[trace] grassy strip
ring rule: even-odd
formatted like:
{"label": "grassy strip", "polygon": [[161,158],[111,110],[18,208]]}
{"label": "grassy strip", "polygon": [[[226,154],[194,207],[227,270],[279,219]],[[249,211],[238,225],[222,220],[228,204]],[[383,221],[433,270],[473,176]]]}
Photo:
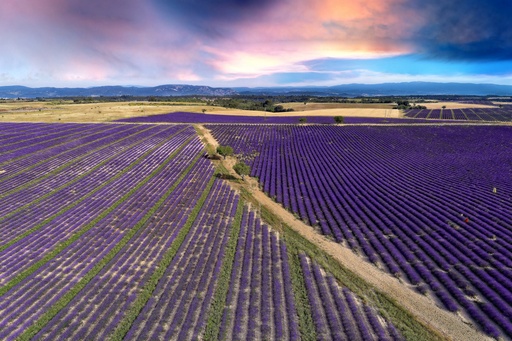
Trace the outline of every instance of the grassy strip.
{"label": "grassy strip", "polygon": [[[433,330],[419,321],[410,313],[398,304],[395,300],[380,292],[357,275],[344,267],[337,261],[324,251],[284,223],[280,217],[274,214],[253,197],[251,193],[242,187],[240,194],[246,201],[251,203],[256,207],[260,207],[260,215],[263,221],[280,232],[286,243],[289,255],[293,289],[295,297],[301,335],[305,339],[316,339],[315,330],[301,266],[298,254],[303,250],[312,259],[333,275],[341,284],[347,287],[358,296],[369,302],[369,304],[377,307],[381,315],[385,317],[393,323],[407,340],[445,340],[437,331]],[[221,163],[217,170],[221,175],[229,175],[229,172]]]}
{"label": "grassy strip", "polygon": [[287,242],[285,236],[285,240],[287,247],[292,285],[299,324],[299,328],[302,340],[317,340],[316,328],[313,321],[311,307],[308,296],[303,273],[299,257],[299,250],[292,244]]}
{"label": "grassy strip", "polygon": [[[128,150],[141,143],[141,139],[130,145],[125,149],[105,160],[88,171],[80,175],[74,179],[43,195],[39,197],[35,200],[19,208],[8,213],[0,218],[0,222],[20,212],[28,207],[43,201],[57,192],[75,183],[96,171],[104,165]],[[61,170],[63,166],[69,167],[73,163],[77,162],[78,158],[59,168],[49,173],[40,179],[36,179],[24,185],[17,188],[10,192],[6,192],[5,196],[11,194],[11,192],[18,191],[28,187],[50,176],[54,175]],[[79,159],[81,159],[92,153],[108,147],[115,143],[116,143],[150,129],[149,128],[137,133],[126,137],[122,139],[88,153]],[[159,147],[167,141],[163,141],[150,150],[153,150]],[[171,138],[184,130],[183,129],[168,137]],[[101,185],[103,188],[107,182]],[[4,197],[4,195],[0,195],[0,199]],[[90,196],[88,194],[82,198]],[[0,246],[0,252],[3,250]],[[159,134],[159,132],[151,136]]]}
{"label": "grassy strip", "polygon": [[[148,221],[163,204],[190,171],[204,152],[200,152],[182,173],[178,179],[173,184],[150,210],[144,216],[140,221],[125,234],[119,243],[115,245],[113,249],[103,258],[69,291],[65,294],[51,307],[33,324],[20,335],[19,340],[29,340],[33,337],[56,315],[71,302],[74,297],[78,295],[83,288],[108,264]],[[141,184],[136,186],[125,199],[130,196],[144,184],[148,182],[150,178],[146,177]],[[121,204],[124,200],[118,203]]]}
{"label": "grassy strip", "polygon": [[[126,137],[117,141],[115,141],[108,145],[93,150],[66,163],[40,177],[30,181],[9,191],[0,194],[0,199],[5,197],[13,193],[17,192],[35,184],[47,178],[56,174],[62,170],[79,161],[91,154],[95,152],[105,148],[113,144],[121,141],[150,129],[150,127],[140,132]],[[52,156],[34,164],[15,173],[10,174],[6,177],[1,179],[0,182],[5,181],[25,172],[29,171],[40,165],[45,163],[60,156],[65,153],[69,153],[70,152],[88,145],[110,137],[111,136],[105,136],[104,138],[98,139],[82,145],[67,150],[58,154]],[[31,154],[27,154],[22,157],[30,155]]]}
{"label": "grassy strip", "polygon": [[230,280],[240,232],[244,205],[244,201],[240,198],[234,219],[232,229],[226,249],[222,267],[218,279],[218,283],[213,297],[212,302],[207,314],[208,318],[203,336],[203,340],[218,340],[222,318],[225,310],[231,313],[230,309],[226,307],[226,300],[230,284]]}
{"label": "grassy strip", "polygon": [[122,340],[131,327],[133,323],[152,295],[157,286],[158,283],[165,273],[189,232],[210,192],[216,178],[212,176],[198,201],[189,216],[186,222],[179,232],[169,249],[165,254],[148,281],[145,285],[133,304],[127,312],[114,331],[109,337],[110,340]]}
{"label": "grassy strip", "polygon": [[[0,296],[3,295],[13,287],[29,276],[77,240],[111,212],[120,205],[136,191],[145,184],[165,167],[188,143],[193,137],[185,142],[182,146],[168,157],[161,165],[142,180],[126,194],[105,210],[98,215],[98,216],[76,232],[68,239],[57,244],[55,248],[48,253],[41,259],[25,270],[20,273],[0,288]],[[133,168],[136,164],[133,164],[122,173],[126,173],[129,169]],[[139,163],[144,159],[142,158],[136,163]]]}
{"label": "grassy strip", "polygon": [[[379,310],[380,314],[390,320],[400,331],[407,340],[445,340],[439,333],[420,322],[397,302],[372,286],[365,281],[356,274],[344,267],[327,253],[294,230],[283,222],[279,217],[268,210],[265,206],[261,206],[260,215],[264,221],[282,234],[290,253],[291,268],[300,267],[298,256],[298,251],[304,251],[307,255],[335,277],[341,284],[349,289],[365,301],[374,306]],[[247,190],[241,189],[241,195],[245,200],[259,206],[259,203]],[[296,297],[300,306],[301,294],[301,284],[298,282],[294,284]],[[299,268],[295,274],[295,268],[292,272],[292,281],[294,276],[298,276],[303,271]],[[293,263],[297,261],[297,265]],[[304,332],[301,327],[301,332]]]}
{"label": "grassy strip", "polygon": [[[311,308],[308,297],[301,266],[299,261],[297,248],[287,243],[287,247],[289,260],[292,284],[296,305],[300,332],[302,340],[317,340],[316,329],[313,322]],[[215,340],[219,339],[219,335],[221,319],[225,308],[221,306],[211,310],[211,315],[209,316],[207,328],[203,337],[207,340]],[[241,190],[241,197],[248,201],[261,208],[261,218],[273,227],[281,225],[281,220],[276,216],[269,214],[268,210],[260,205],[249,192],[242,187]],[[224,166],[222,162],[219,162],[216,170],[218,176],[227,179],[232,179],[229,170]],[[228,289],[226,285],[225,293],[218,293],[221,295],[219,304],[225,305],[225,301]],[[239,179],[233,179],[232,182],[240,183]],[[197,132],[202,135],[200,130],[196,128]],[[229,281],[229,273],[225,281]],[[214,149],[209,143],[207,146]],[[219,283],[219,288],[222,288],[221,283]],[[232,266],[231,260],[230,271]]]}

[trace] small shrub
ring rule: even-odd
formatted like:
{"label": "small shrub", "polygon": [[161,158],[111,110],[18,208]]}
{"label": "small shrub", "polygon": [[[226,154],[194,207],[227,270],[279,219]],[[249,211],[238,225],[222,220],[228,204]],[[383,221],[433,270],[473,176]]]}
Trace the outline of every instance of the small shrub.
{"label": "small shrub", "polygon": [[250,174],[250,166],[248,166],[245,162],[241,161],[235,164],[233,168],[237,174],[241,176],[242,178],[243,181],[245,176]]}
{"label": "small shrub", "polygon": [[336,116],[335,115],[334,120],[337,124],[343,124],[344,122],[344,117],[342,116]]}

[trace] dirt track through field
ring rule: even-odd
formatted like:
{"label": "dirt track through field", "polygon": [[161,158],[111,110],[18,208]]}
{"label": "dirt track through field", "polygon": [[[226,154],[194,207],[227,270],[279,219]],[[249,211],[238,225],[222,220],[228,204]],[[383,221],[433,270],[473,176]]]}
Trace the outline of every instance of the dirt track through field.
{"label": "dirt track through field", "polygon": [[[229,183],[233,189],[239,190],[243,187],[252,194],[257,201],[275,215],[281,218],[283,222],[299,233],[339,262],[342,266],[357,274],[361,278],[381,292],[392,298],[406,309],[420,321],[438,331],[447,338],[452,340],[479,341],[492,339],[480,332],[467,320],[463,317],[449,312],[437,306],[433,299],[416,292],[401,282],[396,278],[386,273],[357,255],[350,249],[330,240],[317,232],[310,226],[297,219],[281,205],[275,202],[260,190],[256,180],[246,176],[245,184]],[[215,147],[219,144],[205,127],[199,124],[198,127],[207,141]],[[237,176],[232,167],[234,163],[232,159],[222,163],[233,175]]]}

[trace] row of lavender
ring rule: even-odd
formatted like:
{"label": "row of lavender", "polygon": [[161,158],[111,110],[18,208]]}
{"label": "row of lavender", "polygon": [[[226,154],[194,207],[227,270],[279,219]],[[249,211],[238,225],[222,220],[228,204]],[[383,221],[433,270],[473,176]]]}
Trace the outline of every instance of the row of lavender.
{"label": "row of lavender", "polygon": [[[187,112],[175,112],[171,113],[129,118],[119,120],[119,122],[146,123],[189,123],[242,124],[298,124],[302,123],[323,124],[336,124],[334,117],[330,116],[274,116],[270,113],[265,116],[258,116],[230,115],[206,114]],[[432,120],[413,120],[406,118],[387,118],[365,117],[344,117],[344,124],[398,124],[421,123],[432,123]]]}
{"label": "row of lavender", "polygon": [[305,254],[300,253],[300,259],[309,301],[312,308],[313,319],[317,332],[317,340],[370,340],[374,339],[383,340],[400,340],[403,338],[393,325],[384,319],[370,306],[365,304],[346,288],[340,287],[332,276],[308,258]]}
{"label": "row of lavender", "polygon": [[232,127],[209,125],[213,135],[221,144],[229,145],[252,165],[252,176],[257,177],[264,191],[325,234],[359,252],[391,273],[406,279],[425,294],[432,293],[448,310],[463,310],[490,335],[512,334],[512,128],[504,126],[405,126],[399,127],[269,126],[242,126]]}
{"label": "row of lavender", "polygon": [[[127,128],[125,127],[107,126],[99,131],[90,132],[83,130],[84,136],[69,136],[70,141],[42,150],[34,148],[34,152],[25,154],[6,163],[3,167],[5,171],[1,179],[0,186],[4,197],[16,189],[16,194],[2,200],[2,206],[12,211],[50,192],[52,188],[57,188],[76,179],[78,174],[89,172],[99,165],[104,165],[104,173],[108,172],[113,173],[125,166],[119,160],[129,162],[133,161],[132,157],[143,154],[152,143],[158,143],[177,130],[164,129],[160,127],[149,127],[145,129],[138,127]],[[99,184],[109,174],[97,175]],[[58,177],[47,176],[54,173],[58,172]],[[25,186],[26,190],[19,190]],[[89,177],[89,183],[93,178]],[[107,166],[106,161],[110,161]],[[75,194],[77,189],[73,189]]]}
{"label": "row of lavender", "polygon": [[[228,293],[219,335],[220,339],[291,340],[300,340],[296,303],[293,296],[289,255],[286,244],[251,212],[245,209]],[[376,310],[365,304],[346,288],[342,288],[331,275],[326,273],[304,254],[300,254],[303,275],[315,329],[317,340],[398,340],[403,339],[393,325],[379,315]],[[314,276],[310,270],[312,266],[315,270]],[[291,257],[299,257],[293,253]],[[325,287],[328,281],[329,288]]]}
{"label": "row of lavender", "polygon": [[[183,227],[187,217],[198,198],[197,193],[201,193],[206,187],[206,183],[213,173],[211,167],[206,160],[202,159],[158,209],[154,212],[153,216],[119,253],[69,304],[69,309],[63,310],[50,321],[35,338],[48,339],[106,339],[116,328],[134,302],[137,296],[159,264],[168,248],[175,242],[176,236]],[[206,254],[217,255],[212,245],[215,239],[200,231],[193,242],[187,241],[182,246],[189,246],[192,250],[200,245],[205,245],[203,250]],[[155,302],[168,307],[177,307],[178,302],[167,297],[152,300],[151,305]],[[211,196],[220,198],[218,206],[213,205],[210,209],[219,209],[219,203],[226,204],[227,199],[217,188],[212,190]],[[151,329],[163,325],[167,322],[145,317],[140,323],[147,323]],[[207,209],[198,220],[202,229],[211,228],[211,222],[206,225]],[[223,219],[226,214],[225,225],[233,219],[225,209],[216,219]],[[180,253],[179,257],[189,262],[198,260],[192,258],[190,253]],[[179,293],[186,297],[195,293],[195,289]],[[225,227],[221,225],[216,233],[222,237]],[[183,277],[188,280],[193,271],[185,273]],[[211,276],[206,270],[203,275]],[[204,269],[198,267],[198,272]]]}
{"label": "row of lavender", "polygon": [[[175,181],[196,155],[200,155],[202,147],[191,127],[174,127],[165,129],[159,128],[148,136],[133,136],[139,140],[135,146],[131,144],[115,149],[118,154],[81,179],[78,171],[73,174],[79,181],[72,181],[69,187],[63,182],[63,187],[52,191],[44,201],[23,202],[21,209],[9,212],[0,223],[0,230],[2,234],[1,275],[3,287],[10,289],[1,296],[0,311],[2,317],[1,338],[14,337],[23,332],[24,328],[41,318],[98,265],[123,239],[158,200],[171,183]],[[58,182],[60,178],[68,175],[66,169],[49,177]],[[49,179],[42,172],[35,187]],[[31,186],[25,188],[21,186],[19,191],[30,190]],[[124,138],[123,143],[135,142]],[[10,195],[2,199],[8,202]],[[205,170],[199,169],[199,174],[203,174]],[[19,194],[15,191],[11,196]]]}
{"label": "row of lavender", "polygon": [[430,120],[458,120],[481,121],[497,121],[508,122],[512,121],[512,106],[506,106],[502,108],[475,108],[453,109],[412,109],[405,112],[405,117],[419,119],[423,122],[425,119]]}
{"label": "row of lavender", "polygon": [[[0,141],[9,141],[12,150],[25,150],[0,166],[10,171],[0,174],[0,184],[5,189],[0,196],[0,235],[0,338],[67,339],[105,339],[119,334],[128,339],[201,339],[212,314],[212,302],[219,288],[221,270],[231,264],[225,304],[221,306],[222,323],[217,326],[219,337],[247,339],[300,339],[300,333],[286,245],[245,207],[238,232],[234,233],[234,218],[240,207],[238,196],[219,180],[213,180],[213,170],[208,160],[202,157],[203,147],[191,126],[78,125],[1,124]],[[328,339],[339,336],[389,340],[400,338],[389,323],[330,278],[331,296],[323,296],[323,277],[312,277],[304,270],[311,307],[315,310],[315,324],[318,335]],[[343,321],[344,330],[334,324],[326,327],[324,319],[327,315],[318,304],[320,298],[327,304],[326,309],[337,307],[336,320]],[[237,253],[230,259],[226,254],[230,240]],[[118,333],[127,322],[126,333]],[[43,135],[54,142],[45,144]],[[144,302],[140,310],[135,309],[140,302]],[[141,300],[148,291],[148,301]],[[154,289],[150,284],[157,278]],[[169,253],[175,247],[176,254]]]}
{"label": "row of lavender", "polygon": [[[0,261],[7,266],[16,266],[16,271],[7,267],[5,272],[0,272],[0,281],[4,282],[9,281],[23,271],[42,259],[60,242],[64,242],[93,222],[98,215],[107,214],[109,208],[119,201],[140,183],[141,179],[151,176],[166,159],[170,169],[178,174],[202,147],[199,141],[194,139],[194,130],[189,127],[183,131],[182,127],[166,130],[144,137],[137,134],[133,139],[125,139],[121,142],[126,145],[117,149],[109,148],[93,152],[90,156],[98,158],[90,160],[92,164],[77,163],[80,168],[71,172],[73,179],[68,178],[67,167],[55,174],[40,173],[38,178],[30,182],[28,186],[20,186],[0,200],[0,205],[7,208],[7,213],[0,218],[0,235],[2,239],[1,249],[6,248],[0,256]],[[111,150],[117,151],[114,156],[105,159],[102,153],[110,153]],[[170,163],[169,155],[177,151],[175,161]],[[45,200],[28,201],[44,194]],[[167,173],[160,173],[163,178],[159,180],[165,184]],[[48,182],[60,184],[57,188],[49,187]],[[96,165],[93,162],[100,162],[98,167],[87,168]],[[153,194],[152,201],[157,198]],[[74,168],[73,162],[69,167]]]}

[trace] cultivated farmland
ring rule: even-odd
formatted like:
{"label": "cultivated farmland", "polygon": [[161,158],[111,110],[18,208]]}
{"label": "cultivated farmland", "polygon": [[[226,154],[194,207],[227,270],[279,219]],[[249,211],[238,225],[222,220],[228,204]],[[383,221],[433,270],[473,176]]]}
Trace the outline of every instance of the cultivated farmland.
{"label": "cultivated farmland", "polygon": [[493,108],[473,108],[451,109],[415,109],[407,110],[404,115],[407,117],[418,119],[451,120],[477,121],[504,122],[512,122],[512,105],[507,105],[500,108],[497,107]]}
{"label": "cultivated farmland", "polygon": [[381,313],[368,297],[359,297],[316,262],[307,250],[300,249],[260,220],[257,212],[223,181],[215,176],[214,169],[193,127],[189,125],[78,124],[1,123],[0,128],[0,211],[0,339],[181,339],[359,339],[400,340],[417,334],[435,340],[437,335],[417,324],[404,324],[393,316]]}
{"label": "cultivated farmland", "polygon": [[[174,112],[170,113],[117,120],[120,122],[141,123],[214,123],[237,124],[245,123],[254,124],[300,124],[302,118],[304,123],[313,124],[335,124],[334,116],[280,116],[268,113],[268,116],[250,116],[218,114],[205,114],[186,112]],[[344,124],[406,124],[450,122],[451,121],[430,120],[422,119],[376,117],[350,117],[344,117]]]}
{"label": "cultivated farmland", "polygon": [[507,126],[434,126],[368,127],[302,126],[207,125],[221,145],[231,145],[239,157],[252,165],[252,175],[258,178],[261,187],[267,194],[323,234],[363,255],[372,263],[408,283],[419,292],[432,297],[447,310],[462,313],[493,337],[512,336],[512,184],[512,128]]}

